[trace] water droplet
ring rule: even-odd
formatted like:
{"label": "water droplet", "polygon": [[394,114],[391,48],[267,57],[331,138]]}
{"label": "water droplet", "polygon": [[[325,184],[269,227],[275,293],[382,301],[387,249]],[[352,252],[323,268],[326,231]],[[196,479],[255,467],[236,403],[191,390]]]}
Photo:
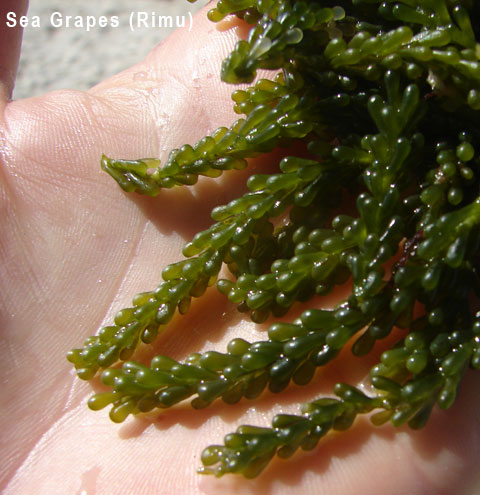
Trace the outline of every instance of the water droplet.
{"label": "water droplet", "polygon": [[81,486],[76,495],[94,495],[96,490],[96,485],[101,469],[99,466],[94,466],[82,474]]}
{"label": "water droplet", "polygon": [[159,127],[164,127],[168,126],[169,122],[170,122],[170,118],[168,114],[164,112],[160,112],[157,117],[156,120],[156,126]]}
{"label": "water droplet", "polygon": [[147,75],[146,72],[142,71],[141,71],[134,74],[133,79],[135,81],[143,79],[145,79]]}
{"label": "water droplet", "polygon": [[192,80],[192,86],[195,88],[199,88],[200,86],[200,78],[198,73],[196,72],[194,72]]}

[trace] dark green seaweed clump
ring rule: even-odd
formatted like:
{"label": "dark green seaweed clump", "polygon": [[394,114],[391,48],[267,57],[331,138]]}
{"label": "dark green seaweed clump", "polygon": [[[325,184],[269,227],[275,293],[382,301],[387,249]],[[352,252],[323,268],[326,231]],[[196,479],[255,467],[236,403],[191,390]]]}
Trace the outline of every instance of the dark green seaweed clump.
{"label": "dark green seaweed clump", "polygon": [[[453,403],[466,368],[480,368],[479,256],[480,240],[480,85],[479,2],[464,0],[342,1],[220,0],[207,16],[216,22],[233,13],[250,25],[249,39],[240,41],[222,65],[221,78],[228,83],[252,83],[251,88],[233,91],[234,110],[244,116],[228,128],[222,127],[194,144],[175,149],[161,168],[156,160],[127,161],[102,158],[102,167],[126,190],[154,196],[163,188],[195,184],[199,176],[218,177],[223,171],[248,167],[247,160],[288,145],[290,154],[279,161],[278,173],[250,175],[246,194],[212,210],[212,227],[198,233],[183,249],[184,260],[167,266],[162,273],[163,282],[153,291],[136,295],[132,306],[118,312],[113,323],[67,354],[81,379],[90,379],[102,368],[101,379],[112,391],[91,396],[89,407],[95,411],[111,404],[110,419],[119,423],[131,414],[169,407],[190,397],[193,408],[204,408],[218,398],[229,404],[258,397],[266,387],[277,394],[292,381],[303,386],[311,381],[317,368],[333,360],[348,342],[354,358],[361,358],[396,328],[405,329],[400,340],[382,354],[370,373],[372,392],[369,396],[354,386],[339,382],[334,388],[335,398],[322,398],[302,406],[300,415],[276,415],[270,428],[242,426],[224,438],[224,444],[207,447],[202,454],[203,472],[218,475],[231,472],[254,478],[276,454],[284,459],[299,449],[311,450],[329,430],[347,430],[358,414],[371,413],[371,423],[423,427],[433,407],[449,408]],[[140,343],[152,343],[176,313],[187,313],[192,298],[199,297],[213,284],[255,322],[263,322],[270,316],[284,316],[295,303],[327,294],[350,279],[352,293],[333,310],[309,309],[292,323],[278,322],[270,326],[267,340],[251,343],[239,338],[230,341],[225,352],[194,353],[183,362],[157,355],[148,365],[129,360]],[[255,79],[257,69],[274,69],[272,79]],[[229,279],[218,278],[223,265],[232,273]]]}

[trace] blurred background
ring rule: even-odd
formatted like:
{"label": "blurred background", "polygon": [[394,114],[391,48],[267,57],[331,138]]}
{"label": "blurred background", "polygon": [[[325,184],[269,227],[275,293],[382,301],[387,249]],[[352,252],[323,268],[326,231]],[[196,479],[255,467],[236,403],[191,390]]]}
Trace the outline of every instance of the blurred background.
{"label": "blurred background", "polygon": [[[176,16],[185,16],[186,29],[189,23],[189,13],[193,14],[206,4],[206,0],[198,0],[194,5],[185,0],[68,0],[30,0],[28,15],[30,23],[24,29],[22,51],[13,98],[18,99],[42,94],[47,91],[63,88],[81,90],[85,90],[106,78],[140,61],[154,46],[162,41],[175,28],[159,27],[142,27],[132,32],[129,23],[130,12],[146,12],[149,20],[153,17],[163,16],[165,21],[171,20],[174,27],[177,20]],[[109,19],[113,16],[118,16],[119,26],[93,27],[88,31],[84,28],[75,27],[70,19],[70,27],[66,27],[66,16],[82,16],[86,23],[86,16],[92,16],[97,20],[103,15]],[[63,26],[55,27],[50,24],[50,16],[55,12],[61,13],[56,18]],[[40,16],[40,28],[31,25],[34,16]]]}

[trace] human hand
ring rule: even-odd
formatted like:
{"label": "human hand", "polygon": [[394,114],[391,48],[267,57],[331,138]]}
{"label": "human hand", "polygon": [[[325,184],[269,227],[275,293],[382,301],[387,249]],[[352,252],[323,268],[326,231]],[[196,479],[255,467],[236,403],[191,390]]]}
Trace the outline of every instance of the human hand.
{"label": "human hand", "polygon": [[[0,138],[2,187],[0,232],[2,260],[1,301],[3,339],[2,389],[4,395],[1,420],[3,466],[0,490],[7,494],[81,493],[116,494],[273,494],[330,493],[335,494],[416,493],[473,493],[479,442],[477,428],[480,399],[473,376],[468,376],[456,404],[448,412],[436,412],[421,433],[387,426],[376,429],[361,420],[348,432],[326,438],[311,454],[298,454],[288,462],[277,460],[255,481],[232,476],[217,480],[196,475],[201,450],[241,424],[269,424],[275,412],[298,412],[297,404],[330,392],[333,382],[360,380],[367,374],[370,362],[352,370],[348,354],[321,372],[308,387],[295,387],[278,396],[268,393],[255,403],[244,400],[233,407],[219,402],[199,412],[186,405],[157,413],[153,419],[137,418],[118,426],[111,423],[106,413],[93,413],[84,405],[92,386],[78,380],[64,357],[67,350],[78,345],[99,326],[110,321],[115,311],[130,304],[133,294],[157,286],[163,266],[179,259],[180,247],[208,223],[211,208],[236,196],[246,180],[243,172],[232,172],[217,180],[202,180],[194,187],[163,191],[156,199],[126,196],[98,166],[100,154],[123,158],[166,155],[166,150],[197,140],[217,127],[234,121],[230,100],[232,88],[218,81],[219,63],[237,39],[239,27],[220,31],[205,19],[204,11],[195,20],[193,32],[178,31],[139,64],[87,92],[59,91],[38,98],[6,103],[10,83],[5,70]],[[194,351],[210,349],[224,350],[227,342],[236,336],[258,341],[265,336],[265,325],[257,326],[240,318],[234,307],[212,289],[185,316],[176,319],[155,345],[155,351],[180,359]],[[6,69],[16,68],[16,33],[2,26],[3,36],[10,36],[0,55],[0,60]],[[12,1],[4,11],[22,9]],[[266,167],[252,160],[251,167]]]}

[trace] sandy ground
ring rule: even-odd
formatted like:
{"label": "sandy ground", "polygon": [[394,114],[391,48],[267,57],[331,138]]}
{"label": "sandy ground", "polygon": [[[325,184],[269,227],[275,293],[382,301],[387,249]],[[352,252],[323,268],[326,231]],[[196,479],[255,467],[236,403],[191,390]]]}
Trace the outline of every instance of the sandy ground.
{"label": "sandy ground", "polygon": [[[25,27],[21,58],[14,95],[15,99],[39,95],[47,91],[64,88],[81,90],[89,88],[105,78],[118,72],[141,60],[153,47],[164,39],[174,28],[185,20],[185,29],[189,28],[190,16],[205,4],[205,0],[198,0],[194,5],[185,0],[68,0],[31,0],[28,15],[29,25]],[[137,28],[134,22],[134,32],[130,27],[130,17],[132,13],[135,22],[140,15],[141,26]],[[107,25],[103,27],[99,26],[101,16],[105,16]],[[74,26],[75,22],[82,23],[84,27]],[[87,24],[94,22],[95,26],[87,28]],[[171,23],[173,28],[164,26]],[[38,20],[40,27],[36,26]]]}

